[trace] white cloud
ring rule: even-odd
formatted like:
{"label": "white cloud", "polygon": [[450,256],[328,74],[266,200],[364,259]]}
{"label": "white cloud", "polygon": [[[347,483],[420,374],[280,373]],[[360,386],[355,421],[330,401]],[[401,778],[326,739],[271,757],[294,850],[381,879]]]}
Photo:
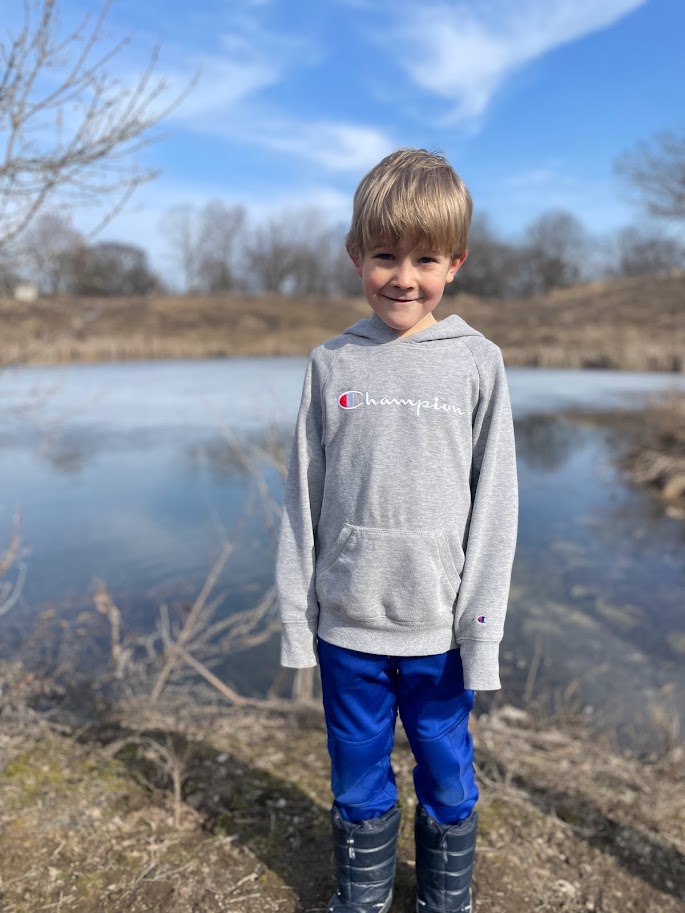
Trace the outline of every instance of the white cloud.
{"label": "white cloud", "polygon": [[397,142],[387,133],[376,127],[348,122],[310,121],[281,113],[268,115],[262,106],[246,105],[235,110],[231,116],[205,116],[194,119],[190,125],[193,130],[234,143],[246,144],[287,153],[320,166],[330,172],[350,172],[356,174],[367,170],[381,158],[398,146]]}
{"label": "white cloud", "polygon": [[224,31],[220,37],[221,52],[217,53],[180,53],[176,56],[184,60],[183,77],[177,71],[168,74],[168,80],[173,87],[187,85],[188,73],[199,72],[198,81],[175,114],[176,119],[201,128],[205,122],[210,124],[217,118],[226,117],[243,102],[254,97],[259,91],[284,80],[291,69],[307,65],[315,60],[319,52],[303,38],[277,35],[263,28],[250,19],[243,21],[232,30]]}
{"label": "white cloud", "polygon": [[328,122],[310,123],[283,120],[278,124],[270,123],[268,130],[257,127],[251,134],[248,128],[248,136],[265,146],[294,154],[302,158],[310,160],[333,171],[346,171],[359,172],[369,168],[396,146],[389,136],[376,128],[353,124]]}
{"label": "white cloud", "polygon": [[421,15],[417,17],[415,3],[401,7],[399,12],[403,20],[391,36],[390,46],[401,49],[396,58],[419,87],[451,102],[451,117],[455,120],[473,120],[483,114],[496,91],[512,71],[555,48],[610,25],[644,4],[646,0],[522,0],[516,3],[506,0],[493,0],[487,3],[444,3],[421,7]]}
{"label": "white cloud", "polygon": [[[197,81],[173,115],[175,121],[193,122],[203,118],[211,118],[217,116],[227,116],[235,106],[256,92],[278,81],[281,75],[279,67],[273,63],[259,60],[242,62],[206,55],[193,63],[197,68]],[[171,87],[180,87],[188,83],[188,78],[175,75],[167,78]]]}
{"label": "white cloud", "polygon": [[[392,138],[373,126],[319,119],[307,120],[297,113],[296,104],[275,108],[264,90],[286,84],[293,73],[320,63],[325,50],[320,41],[304,33],[277,32],[243,9],[233,9],[220,26],[214,44],[219,50],[206,51],[177,44],[165,43],[156,73],[166,84],[164,98],[168,101],[184,91],[193,73],[197,74],[197,81],[165,122],[191,132],[241,144],[276,150],[313,163],[330,172],[359,172],[367,169],[397,145]],[[143,59],[135,57],[118,63],[126,65],[118,75],[120,85],[132,86]],[[243,0],[249,7],[255,5],[253,0]]]}

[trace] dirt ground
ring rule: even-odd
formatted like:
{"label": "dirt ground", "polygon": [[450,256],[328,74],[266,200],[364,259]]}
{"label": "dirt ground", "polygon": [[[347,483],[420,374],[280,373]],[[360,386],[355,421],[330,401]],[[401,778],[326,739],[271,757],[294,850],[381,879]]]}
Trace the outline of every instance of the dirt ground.
{"label": "dirt ground", "polygon": [[[105,913],[220,913],[323,913],[333,887],[329,825],[328,763],[321,714],[315,706],[287,712],[192,705],[177,699],[153,708],[147,700],[129,702],[74,731],[30,708],[39,702],[44,685],[17,665],[0,669],[0,912],[13,913],[51,912]],[[477,913],[677,913],[685,905],[685,802],[683,750],[679,747],[647,763],[615,754],[579,726],[541,728],[525,712],[506,707],[473,722],[480,796],[479,844],[475,876]],[[394,761],[404,809],[393,912],[414,911],[411,757],[404,735],[399,731]]]}

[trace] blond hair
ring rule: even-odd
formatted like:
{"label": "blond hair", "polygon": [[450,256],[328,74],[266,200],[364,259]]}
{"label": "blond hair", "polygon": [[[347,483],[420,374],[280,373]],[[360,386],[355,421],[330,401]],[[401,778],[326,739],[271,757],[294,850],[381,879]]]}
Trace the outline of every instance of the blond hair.
{"label": "blond hair", "polygon": [[459,258],[467,252],[468,234],[472,213],[472,201],[468,189],[443,155],[422,149],[399,149],[382,160],[362,179],[355,193],[351,226],[346,239],[347,248],[354,258],[360,258],[377,243],[395,243],[407,237],[416,243],[425,242],[439,253]]}

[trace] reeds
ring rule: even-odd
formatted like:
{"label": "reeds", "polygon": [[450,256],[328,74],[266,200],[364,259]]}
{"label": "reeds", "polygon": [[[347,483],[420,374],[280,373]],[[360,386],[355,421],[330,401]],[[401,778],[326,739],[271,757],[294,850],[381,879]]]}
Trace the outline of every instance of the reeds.
{"label": "reeds", "polygon": [[[306,355],[313,347],[371,312],[363,299],[296,298],[279,296],[166,296],[119,299],[40,299],[31,305],[0,299],[0,321],[4,331],[0,364],[90,362],[162,359],[194,359],[245,356]],[[436,313],[438,319],[455,312],[502,347],[507,365],[526,365],[553,368],[605,368],[618,370],[683,372],[685,363],[685,279],[681,276],[664,279],[646,278],[591,283],[524,300],[479,299],[466,294],[444,299]]]}

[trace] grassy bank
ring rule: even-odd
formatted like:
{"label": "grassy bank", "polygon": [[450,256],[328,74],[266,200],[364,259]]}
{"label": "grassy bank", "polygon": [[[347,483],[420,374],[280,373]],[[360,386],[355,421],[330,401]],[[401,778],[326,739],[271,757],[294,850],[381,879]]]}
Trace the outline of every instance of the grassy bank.
{"label": "grassy bank", "polygon": [[627,411],[601,412],[569,412],[577,420],[601,426],[610,430],[617,463],[626,476],[635,484],[648,489],[653,493],[669,516],[685,520],[685,392],[670,391],[648,398],[641,409]]}
{"label": "grassy bank", "polygon": [[[220,297],[162,297],[94,300],[78,299],[40,300],[32,304],[0,300],[0,319],[3,330],[1,358],[3,362],[57,363],[180,358],[202,358],[247,355],[304,355],[317,344],[371,313],[363,299],[338,300],[224,296]],[[665,279],[633,279],[590,284],[526,300],[482,300],[466,295],[445,299],[436,313],[439,318],[455,311],[503,348],[507,364],[555,367],[600,367],[639,371],[685,371],[685,277]]]}
{"label": "grassy bank", "polygon": [[[149,702],[126,704],[72,733],[29,709],[41,686],[16,667],[0,671],[3,727],[0,739],[0,908],[7,913],[33,913],[37,910],[122,913],[207,911],[310,913],[323,910],[332,888],[328,810],[330,800],[325,735],[318,709],[291,714],[193,706],[181,701],[151,712]],[[677,913],[685,900],[685,832],[682,752],[676,749],[648,764],[614,754],[579,727],[541,728],[525,713],[506,708],[473,722],[480,790],[480,839],[476,875],[478,913],[589,913]],[[404,808],[394,913],[413,912],[412,761],[406,740],[400,732],[394,760]],[[171,773],[175,762],[179,789],[175,802]]]}

